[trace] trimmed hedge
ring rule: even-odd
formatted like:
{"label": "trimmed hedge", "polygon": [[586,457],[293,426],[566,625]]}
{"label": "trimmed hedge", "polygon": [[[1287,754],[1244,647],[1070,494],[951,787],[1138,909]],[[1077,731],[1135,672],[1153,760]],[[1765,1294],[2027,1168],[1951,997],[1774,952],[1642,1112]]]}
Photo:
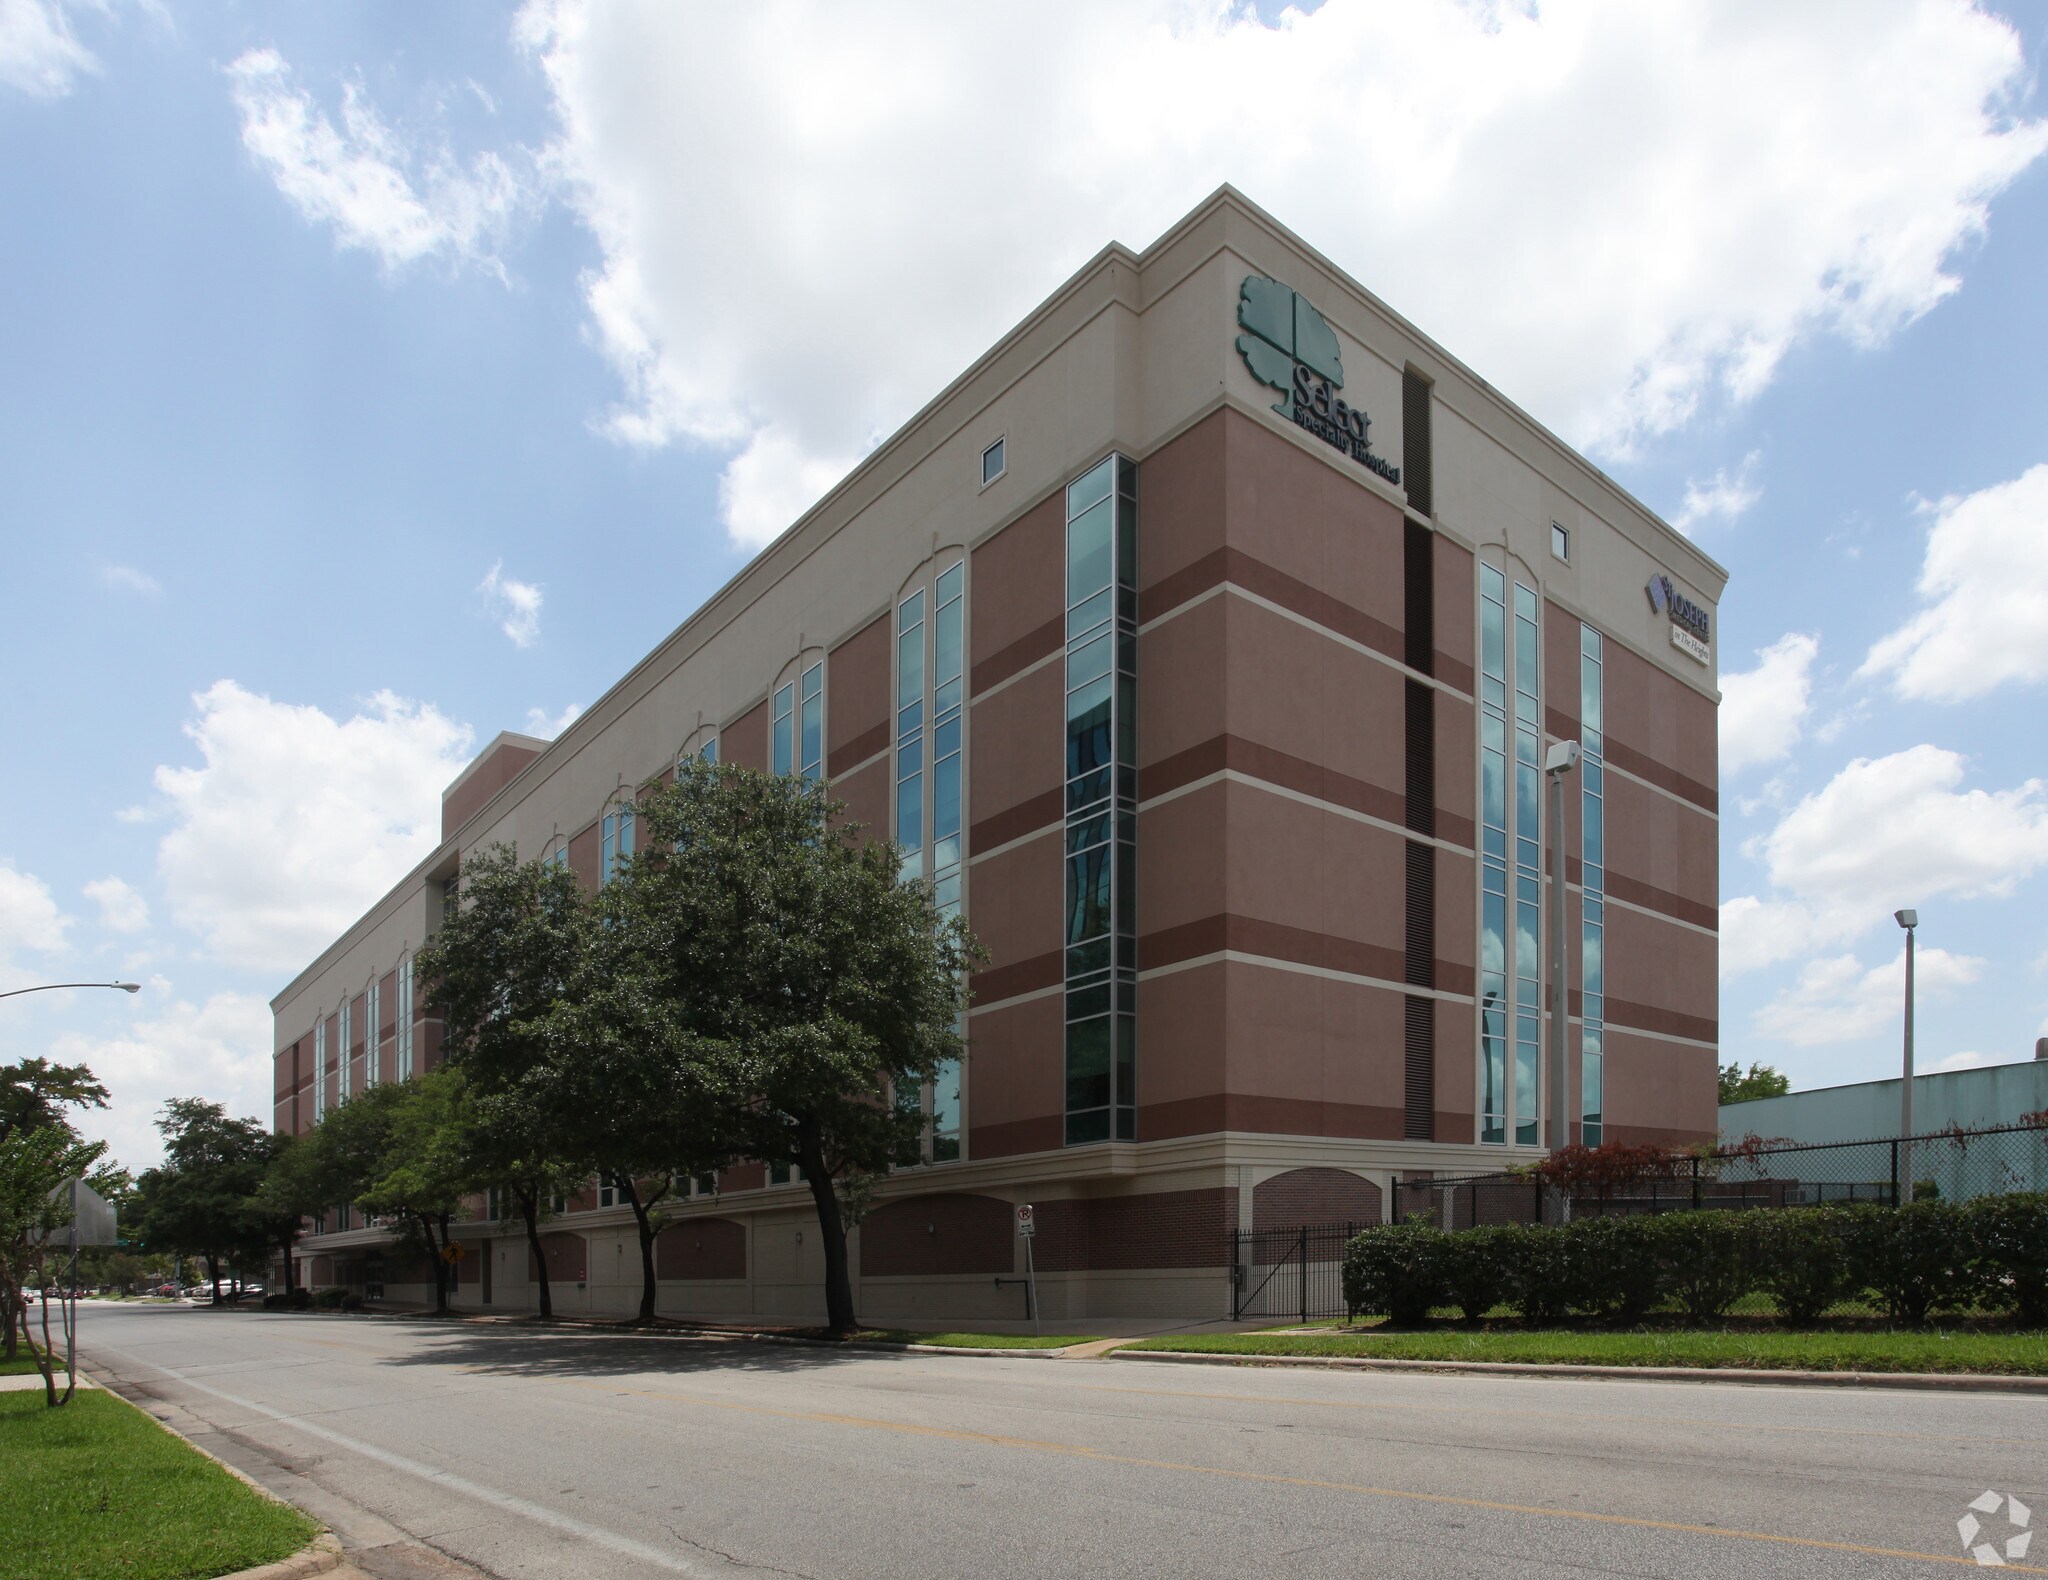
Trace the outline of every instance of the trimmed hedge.
{"label": "trimmed hedge", "polygon": [[1697,1321],[1715,1321],[1752,1291],[1769,1294],[1788,1325],[1810,1325],[1838,1302],[1869,1292],[1898,1323],[1919,1324],[1936,1312],[1983,1310],[2032,1326],[2048,1323],[2048,1192],[1984,1197],[1961,1203],[1918,1201],[1897,1208],[1876,1206],[1679,1211],[1650,1216],[1584,1218],[1562,1227],[1506,1224],[1445,1233],[1422,1221],[1368,1228],[1349,1242],[1343,1270],[1345,1300],[1352,1315],[1386,1315],[1399,1326],[1419,1325],[1433,1307],[1456,1306],[1470,1322],[1503,1302],[1533,1326],[1578,1319],[1634,1321],[1668,1301]]}

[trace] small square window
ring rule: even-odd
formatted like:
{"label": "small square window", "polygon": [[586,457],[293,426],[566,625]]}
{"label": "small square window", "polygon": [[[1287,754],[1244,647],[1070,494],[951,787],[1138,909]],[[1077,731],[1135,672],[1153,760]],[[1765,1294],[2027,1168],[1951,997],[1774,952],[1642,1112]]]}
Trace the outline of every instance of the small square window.
{"label": "small square window", "polygon": [[1570,533],[1561,524],[1553,523],[1551,527],[1551,550],[1554,556],[1563,561],[1569,561]]}
{"label": "small square window", "polygon": [[999,478],[1005,470],[1005,440],[999,438],[984,450],[982,457],[982,486],[986,486]]}

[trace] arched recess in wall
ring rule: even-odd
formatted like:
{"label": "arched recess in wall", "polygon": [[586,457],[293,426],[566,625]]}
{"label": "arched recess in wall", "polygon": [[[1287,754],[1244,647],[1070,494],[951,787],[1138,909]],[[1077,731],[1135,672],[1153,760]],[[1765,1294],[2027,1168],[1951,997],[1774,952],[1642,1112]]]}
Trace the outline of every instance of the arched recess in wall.
{"label": "arched recess in wall", "polygon": [[778,774],[800,774],[813,779],[824,778],[827,698],[826,653],[821,645],[809,644],[783,666],[771,688],[769,699],[769,771]]}

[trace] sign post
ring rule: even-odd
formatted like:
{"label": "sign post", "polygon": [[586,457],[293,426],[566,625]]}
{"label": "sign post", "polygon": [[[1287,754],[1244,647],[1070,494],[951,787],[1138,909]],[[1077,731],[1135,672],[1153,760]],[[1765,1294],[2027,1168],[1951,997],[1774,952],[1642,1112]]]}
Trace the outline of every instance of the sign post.
{"label": "sign post", "polygon": [[1035,1237],[1035,1217],[1033,1204],[1025,1203],[1016,1206],[1017,1233],[1023,1240],[1025,1253],[1028,1301],[1033,1324],[1034,1337],[1042,1334],[1039,1303],[1036,1289],[1033,1244]]}

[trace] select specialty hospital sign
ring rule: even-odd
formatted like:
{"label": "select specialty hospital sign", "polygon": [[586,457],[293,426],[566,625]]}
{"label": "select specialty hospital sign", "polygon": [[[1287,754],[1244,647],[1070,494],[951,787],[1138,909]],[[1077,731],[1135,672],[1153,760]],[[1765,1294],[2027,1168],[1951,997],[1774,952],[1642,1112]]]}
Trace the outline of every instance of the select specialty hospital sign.
{"label": "select specialty hospital sign", "polygon": [[1338,394],[1345,383],[1337,337],[1320,313],[1287,284],[1254,274],[1242,282],[1237,318],[1244,333],[1237,337],[1236,346],[1255,379],[1283,393],[1273,409],[1398,487],[1401,470],[1371,451],[1369,440],[1371,421],[1367,413]]}

